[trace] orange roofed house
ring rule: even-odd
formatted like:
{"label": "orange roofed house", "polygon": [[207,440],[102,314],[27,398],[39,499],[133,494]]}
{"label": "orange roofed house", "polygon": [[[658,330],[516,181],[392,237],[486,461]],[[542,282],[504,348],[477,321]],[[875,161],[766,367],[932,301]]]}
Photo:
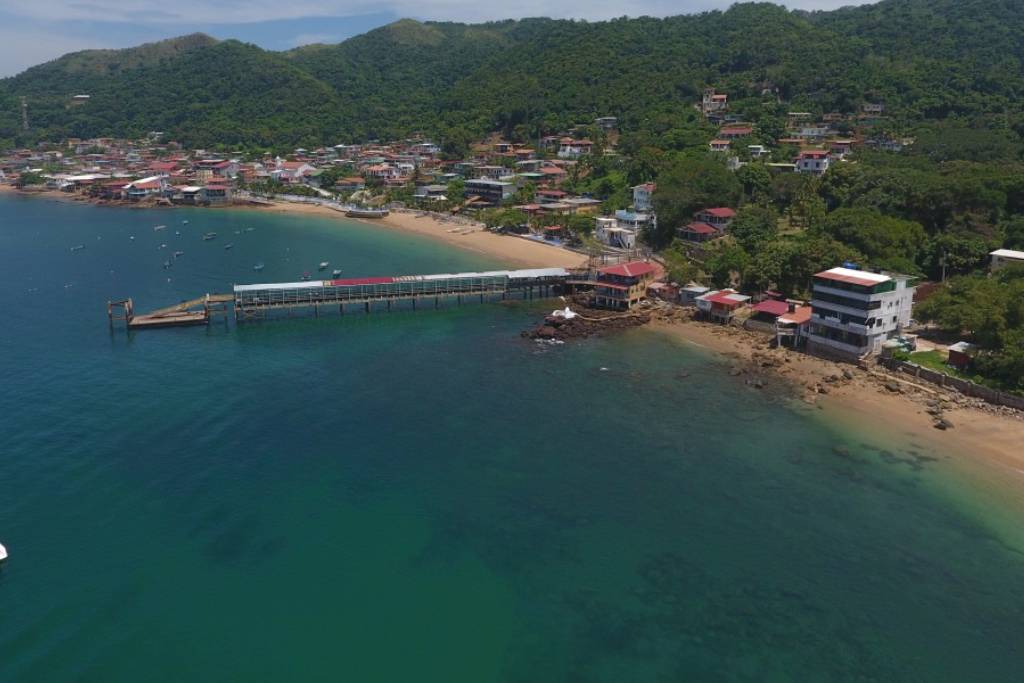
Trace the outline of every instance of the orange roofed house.
{"label": "orange roofed house", "polygon": [[652,263],[639,261],[598,268],[595,292],[595,305],[600,308],[620,309],[627,310],[645,298],[649,284],[654,280],[657,273],[657,267]]}

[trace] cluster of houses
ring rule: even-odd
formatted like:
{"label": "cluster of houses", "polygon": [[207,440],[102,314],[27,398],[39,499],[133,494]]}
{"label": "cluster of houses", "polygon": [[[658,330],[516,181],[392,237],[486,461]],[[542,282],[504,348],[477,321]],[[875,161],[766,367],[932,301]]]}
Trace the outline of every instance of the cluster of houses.
{"label": "cluster of houses", "polygon": [[599,307],[620,310],[629,309],[648,298],[666,300],[679,305],[694,307],[699,317],[709,321],[724,324],[742,324],[745,328],[768,333],[774,337],[778,345],[804,349],[816,355],[851,360],[880,352],[887,341],[901,337],[910,324],[916,286],[909,276],[893,273],[872,272],[844,266],[831,268],[814,275],[810,302],[788,299],[776,291],[761,292],[755,297],[730,288],[714,289],[691,283],[684,286],[656,281],[663,271],[652,263],[638,261],[597,269],[595,280],[578,283],[594,286],[594,303]]}
{"label": "cluster of houses", "polygon": [[729,113],[728,95],[709,88],[704,91],[701,102],[696,106],[707,120],[719,126],[717,134],[709,143],[709,151],[727,155],[729,167],[735,169],[747,163],[740,161],[740,148],[753,160],[766,160],[768,168],[774,172],[796,172],[822,176],[831,164],[845,160],[858,146],[900,152],[913,139],[895,139],[874,134],[875,127],[884,120],[884,104],[876,102],[864,102],[857,113],[830,112],[818,117],[809,112],[792,111],[787,114],[786,136],[775,141],[779,146],[798,150],[790,161],[771,163],[772,151],[764,144],[756,143],[751,139],[755,134],[754,126]]}

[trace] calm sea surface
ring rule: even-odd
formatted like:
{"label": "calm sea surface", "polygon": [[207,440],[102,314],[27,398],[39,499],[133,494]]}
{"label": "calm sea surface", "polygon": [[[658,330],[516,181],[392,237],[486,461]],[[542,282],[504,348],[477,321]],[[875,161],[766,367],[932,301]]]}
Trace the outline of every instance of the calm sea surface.
{"label": "calm sea surface", "polygon": [[0,290],[5,294],[0,343],[0,538],[12,555],[0,571],[0,681],[728,681],[1020,681],[1024,670],[1024,554],[984,522],[930,485],[943,465],[907,443],[882,451],[789,407],[774,394],[749,389],[699,352],[643,331],[557,347],[539,347],[518,338],[546,305],[498,304],[431,311],[298,318],[254,325],[125,333],[107,330],[106,300],[132,295],[142,311],[242,282],[295,279],[324,259],[352,276],[490,268],[497,264],[417,238],[341,221],[229,211],[111,209],[0,195]]}

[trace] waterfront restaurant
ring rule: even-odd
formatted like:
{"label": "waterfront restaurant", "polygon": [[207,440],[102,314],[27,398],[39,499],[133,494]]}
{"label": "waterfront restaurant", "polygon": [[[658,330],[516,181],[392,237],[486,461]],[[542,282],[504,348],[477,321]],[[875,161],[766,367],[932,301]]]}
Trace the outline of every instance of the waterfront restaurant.
{"label": "waterfront restaurant", "polygon": [[646,297],[648,285],[654,280],[657,270],[653,263],[637,261],[597,269],[597,280],[595,284],[595,304],[598,308],[621,309],[627,310]]}

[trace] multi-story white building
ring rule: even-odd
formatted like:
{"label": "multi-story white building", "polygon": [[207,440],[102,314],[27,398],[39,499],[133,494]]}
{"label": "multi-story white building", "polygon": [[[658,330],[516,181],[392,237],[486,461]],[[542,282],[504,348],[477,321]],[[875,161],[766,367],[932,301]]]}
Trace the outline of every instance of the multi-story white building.
{"label": "multi-story white building", "polygon": [[816,175],[822,175],[828,170],[830,163],[830,155],[828,151],[822,150],[806,150],[801,152],[796,160],[796,172],[809,173]]}
{"label": "multi-story white building", "polygon": [[880,351],[883,342],[898,335],[910,321],[915,288],[907,275],[883,274],[838,267],[815,274],[812,287],[812,312],[806,346],[811,353],[852,359]]}
{"label": "multi-story white building", "polygon": [[633,197],[633,203],[634,209],[638,212],[648,212],[653,209],[652,196],[656,188],[655,183],[649,182],[632,187]]}

